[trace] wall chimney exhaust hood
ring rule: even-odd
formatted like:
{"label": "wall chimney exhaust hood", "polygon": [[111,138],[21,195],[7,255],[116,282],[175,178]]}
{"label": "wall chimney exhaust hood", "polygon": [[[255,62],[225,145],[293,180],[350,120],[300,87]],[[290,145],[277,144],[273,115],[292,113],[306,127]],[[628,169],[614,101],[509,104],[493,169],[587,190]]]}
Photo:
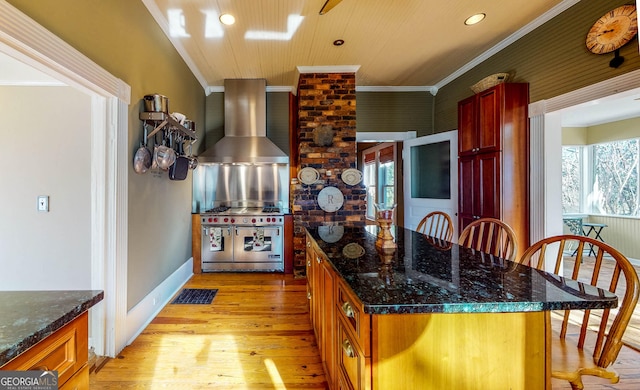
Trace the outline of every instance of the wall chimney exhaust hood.
{"label": "wall chimney exhaust hood", "polygon": [[258,164],[289,164],[289,156],[274,144],[271,140],[266,137],[266,79],[225,79],[224,84],[224,137],[212,147],[197,156],[199,164],[241,163]]}

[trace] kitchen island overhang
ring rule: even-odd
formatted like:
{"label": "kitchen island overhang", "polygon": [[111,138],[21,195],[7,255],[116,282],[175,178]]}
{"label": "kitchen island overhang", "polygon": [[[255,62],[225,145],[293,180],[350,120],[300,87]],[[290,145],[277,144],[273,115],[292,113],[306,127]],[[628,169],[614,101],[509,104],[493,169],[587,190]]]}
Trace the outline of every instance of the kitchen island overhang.
{"label": "kitchen island overhang", "polygon": [[[366,314],[447,313],[469,313],[488,312],[493,313],[524,312],[575,309],[594,309],[615,308],[619,302],[617,296],[608,291],[583,283],[456,245],[444,250],[428,241],[422,233],[396,227],[394,231],[397,248],[388,264],[383,264],[379,251],[375,245],[375,226],[359,227],[344,227],[343,237],[335,242],[325,242],[318,233],[318,228],[307,228],[308,232],[331,263],[338,274],[348,285],[361,302]],[[365,248],[361,257],[352,258],[343,253],[343,248],[352,242]]]}

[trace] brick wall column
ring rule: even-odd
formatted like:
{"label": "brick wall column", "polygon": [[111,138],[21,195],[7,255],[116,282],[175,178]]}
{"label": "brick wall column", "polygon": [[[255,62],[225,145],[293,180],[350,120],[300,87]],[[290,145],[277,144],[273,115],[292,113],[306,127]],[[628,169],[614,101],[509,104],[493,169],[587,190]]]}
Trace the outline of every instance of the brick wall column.
{"label": "brick wall column", "polygon": [[[314,167],[321,175],[317,183],[310,185],[299,183],[291,185],[292,208],[294,219],[294,250],[295,254],[294,269],[296,273],[305,272],[305,237],[304,228],[330,223],[338,223],[350,225],[365,225],[366,193],[363,183],[350,186],[341,181],[341,174],[344,170],[356,167],[356,108],[355,73],[309,73],[300,75],[298,90],[298,136],[299,160],[291,163],[298,165],[296,172],[305,167]],[[334,213],[326,212],[319,207],[317,201],[318,194],[325,186],[335,186],[344,194],[345,201],[343,207]],[[332,132],[334,137],[328,139],[326,135]]]}

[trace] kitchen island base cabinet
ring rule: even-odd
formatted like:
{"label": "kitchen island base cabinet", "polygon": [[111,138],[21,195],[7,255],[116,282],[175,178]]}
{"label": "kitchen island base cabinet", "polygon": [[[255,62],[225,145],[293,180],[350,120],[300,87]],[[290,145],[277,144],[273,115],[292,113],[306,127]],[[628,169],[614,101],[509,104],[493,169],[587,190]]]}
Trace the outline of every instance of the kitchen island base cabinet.
{"label": "kitchen island base cabinet", "polygon": [[88,350],[88,312],[85,312],[72,321],[1,367],[2,370],[15,370],[19,371],[38,370],[58,371],[58,382],[60,390],[89,389]]}
{"label": "kitchen island base cabinet", "polygon": [[548,312],[523,312],[519,313],[483,313],[372,315],[372,389],[474,389],[541,389],[550,388],[550,384],[546,383],[547,362],[545,356],[546,345],[545,338]]}
{"label": "kitchen island base cabinet", "polygon": [[335,272],[320,252],[315,250],[311,240],[307,240],[307,250],[306,254],[308,290],[308,297],[310,305],[311,320],[318,345],[318,347],[325,371],[328,382],[332,389],[335,379],[335,360],[336,356],[335,347],[336,322],[335,307]]}

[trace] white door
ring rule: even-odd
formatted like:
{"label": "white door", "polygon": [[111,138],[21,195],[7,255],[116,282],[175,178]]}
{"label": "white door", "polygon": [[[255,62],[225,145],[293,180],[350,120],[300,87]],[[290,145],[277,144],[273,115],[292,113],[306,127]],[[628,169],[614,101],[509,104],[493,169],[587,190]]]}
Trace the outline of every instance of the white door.
{"label": "white door", "polygon": [[403,151],[404,169],[404,223],[406,228],[414,230],[422,218],[431,211],[442,211],[448,214],[453,221],[454,235],[452,241],[457,243],[458,221],[457,215],[458,203],[457,130],[417,138],[404,141]]}

